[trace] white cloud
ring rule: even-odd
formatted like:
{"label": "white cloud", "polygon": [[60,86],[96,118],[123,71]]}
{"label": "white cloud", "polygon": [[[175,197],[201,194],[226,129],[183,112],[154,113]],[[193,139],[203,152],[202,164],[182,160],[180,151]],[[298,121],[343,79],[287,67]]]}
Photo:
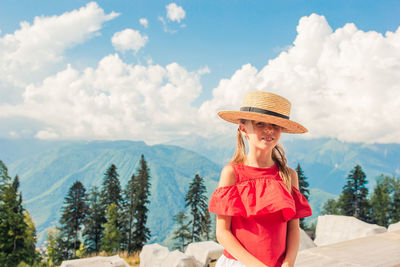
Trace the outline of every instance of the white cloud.
{"label": "white cloud", "polygon": [[32,82],[39,82],[45,77],[51,74],[55,69],[59,68],[64,58],[64,54],[65,50],[83,42],[99,34],[99,31],[103,23],[118,16],[118,14],[113,12],[106,15],[96,2],[91,2],[79,9],[56,16],[47,17],[45,16],[35,17],[32,24],[25,21],[20,23],[20,28],[11,34],[6,34],[0,38],[0,90],[4,90],[4,87],[10,87],[21,88]]}
{"label": "white cloud", "polygon": [[[216,112],[223,109],[239,109],[244,92],[252,90],[268,90],[282,95],[292,102],[292,119],[305,125],[310,131],[307,137],[335,137],[344,141],[367,142],[400,142],[400,117],[398,110],[400,103],[400,29],[395,32],[388,32],[384,35],[373,31],[365,32],[350,23],[333,31],[323,16],[313,14],[301,19],[297,28],[298,34],[292,45],[260,70],[249,64],[244,65],[228,79],[222,79],[212,93],[212,98],[202,103],[199,109],[193,104],[203,90],[199,78],[210,71],[207,66],[191,73],[176,62],[165,66],[155,65],[150,61],[148,66],[126,64],[117,54],[105,56],[95,68],[87,68],[81,72],[69,66],[39,82],[29,83],[24,90],[23,103],[0,105],[0,122],[22,117],[36,127],[30,127],[37,138],[127,139],[142,140],[151,143],[159,143],[184,135],[194,135],[213,136],[232,131],[232,126],[217,117]],[[20,130],[27,131],[26,127],[6,128],[8,134],[18,135]]]}
{"label": "white cloud", "polygon": [[145,18],[141,18],[140,17],[139,22],[144,28],[148,28],[148,20]]}
{"label": "white cloud", "polygon": [[186,14],[185,10],[180,6],[179,6],[174,3],[170,3],[170,4],[166,6],[167,13],[167,17],[169,20],[174,21],[180,23],[181,20],[185,18]]}
{"label": "white cloud", "polygon": [[148,36],[144,35],[141,35],[139,31],[131,29],[126,29],[122,31],[115,33],[112,38],[112,43],[114,47],[117,51],[119,51],[123,52],[131,50],[135,51],[135,53],[140,49],[145,46],[148,41]]}
{"label": "white cloud", "polygon": [[191,104],[201,93],[200,76],[197,72],[189,72],[175,62],[164,67],[157,65],[142,66],[138,65],[132,66],[123,62],[116,54],[104,57],[95,69],[88,68],[80,72],[70,66],[55,75],[48,77],[41,84],[28,86],[24,94],[24,103],[12,106],[0,106],[0,117],[4,116],[9,118],[22,116],[35,120],[40,120],[44,125],[42,129],[35,134],[37,138],[72,138],[95,139],[131,139],[144,140],[151,143],[156,143],[168,140],[176,135],[187,134],[195,130],[200,131],[202,125],[197,125],[195,120],[197,111]]}
{"label": "white cloud", "polygon": [[250,90],[266,90],[278,93],[288,98],[292,103],[292,114],[291,118],[304,124],[310,131],[309,137],[335,137],[343,141],[360,142],[400,142],[400,116],[397,110],[400,105],[400,33],[400,26],[396,32],[387,32],[384,36],[374,31],[364,32],[356,28],[355,24],[349,23],[333,32],[324,17],[313,14],[301,19],[297,28],[298,34],[292,46],[287,52],[283,52],[276,58],[272,60],[260,71],[250,65],[245,65],[233,75],[230,79],[222,80],[213,91],[213,99],[204,103],[200,109],[201,118],[208,122],[210,130],[221,123],[214,115],[218,110],[229,108],[237,109],[240,105],[243,94]]}

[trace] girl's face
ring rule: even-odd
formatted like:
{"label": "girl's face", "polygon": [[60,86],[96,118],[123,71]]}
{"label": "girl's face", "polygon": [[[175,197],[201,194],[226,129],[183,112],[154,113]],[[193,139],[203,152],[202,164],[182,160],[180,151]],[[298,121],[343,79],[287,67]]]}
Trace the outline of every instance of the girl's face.
{"label": "girl's face", "polygon": [[264,122],[254,121],[246,121],[245,125],[241,123],[239,126],[240,130],[245,133],[245,136],[249,143],[249,145],[262,150],[266,150],[273,149],[277,144],[280,138],[281,131],[281,127],[277,125]]}

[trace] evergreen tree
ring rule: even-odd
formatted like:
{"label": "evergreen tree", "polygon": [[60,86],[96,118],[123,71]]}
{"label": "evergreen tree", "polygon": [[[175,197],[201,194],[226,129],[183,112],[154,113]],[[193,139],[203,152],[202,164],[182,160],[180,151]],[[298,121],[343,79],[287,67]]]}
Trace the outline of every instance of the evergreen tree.
{"label": "evergreen tree", "polygon": [[136,177],[137,183],[136,181],[135,192],[136,194],[134,207],[135,205],[134,228],[134,232],[132,236],[134,241],[133,248],[134,251],[140,251],[144,245],[150,238],[150,230],[146,227],[148,210],[147,206],[149,202],[150,190],[150,177],[149,168],[147,167],[147,163],[143,155],[141,155],[138,172]]}
{"label": "evergreen tree", "polygon": [[395,223],[400,222],[400,179],[398,176],[397,178],[393,176],[390,180],[390,189],[392,197],[392,201],[390,206],[390,210],[391,214],[390,215],[391,219],[390,223]]}
{"label": "evergreen tree", "polygon": [[321,210],[321,214],[324,215],[339,215],[341,214],[339,209],[338,207],[338,203],[336,200],[332,199],[328,199],[323,205],[323,206]]}
{"label": "evergreen tree", "polygon": [[302,195],[304,195],[307,200],[309,200],[309,197],[310,193],[308,189],[309,185],[308,181],[307,183],[307,178],[304,174],[304,173],[299,163],[298,162],[296,169],[297,175],[298,173],[299,189]]}
{"label": "evergreen tree", "polygon": [[388,184],[388,181],[383,178],[378,178],[377,183],[374,189],[373,195],[371,197],[371,208],[372,222],[382,226],[387,227],[389,224],[391,213],[391,203],[390,188],[390,184]]}
{"label": "evergreen tree", "polygon": [[174,232],[173,239],[177,241],[174,244],[174,249],[177,249],[183,251],[188,244],[188,242],[191,238],[190,229],[190,222],[186,222],[188,218],[187,217],[184,211],[181,211],[172,218],[175,222],[177,226],[177,228]]}
{"label": "evergreen tree", "polygon": [[118,223],[118,219],[119,215],[117,206],[115,203],[111,203],[107,210],[106,215],[106,220],[107,222],[103,225],[104,229],[103,236],[101,240],[101,250],[102,250],[109,253],[112,252],[116,252],[120,251],[120,246],[122,239],[122,234],[119,229],[117,225]]}
{"label": "evergreen tree", "polygon": [[35,245],[37,240],[35,224],[34,224],[30,215],[28,211],[26,209],[24,215],[24,220],[27,226],[24,237],[24,241],[26,250],[26,256],[24,262],[32,266],[33,264],[34,266],[35,262],[39,261],[39,255],[36,251],[35,249]]}
{"label": "evergreen tree", "polygon": [[134,242],[133,241],[134,227],[136,212],[137,198],[138,180],[133,173],[131,177],[128,182],[125,190],[124,191],[124,208],[125,220],[124,227],[125,225],[124,234],[125,248],[129,254],[133,251],[133,246]]}
{"label": "evergreen tree", "polygon": [[369,222],[370,218],[369,209],[370,211],[370,205],[367,198],[368,192],[366,176],[362,169],[360,165],[356,165],[350,173],[347,178],[347,182],[343,189],[342,193],[339,198],[339,202],[338,205],[342,215],[353,216],[361,220]]}
{"label": "evergreen tree", "polygon": [[203,179],[197,174],[196,174],[192,182],[189,186],[189,189],[186,195],[185,200],[185,206],[189,207],[192,218],[191,225],[192,223],[191,236],[191,242],[197,242],[201,240],[201,237],[205,231],[210,231],[204,227],[204,221],[207,220],[206,215],[208,211],[208,206],[206,194],[206,188],[203,183]]}
{"label": "evergreen tree", "polygon": [[212,225],[211,227],[212,222],[210,214],[207,209],[204,214],[204,215],[201,226],[202,228],[202,235],[203,239],[208,240],[206,241],[210,240],[210,233],[212,230]]}
{"label": "evergreen tree", "polygon": [[[76,181],[71,187],[67,195],[64,200],[64,205],[62,208],[62,213],[60,221],[61,227],[60,229],[66,245],[65,249],[68,250],[68,258],[71,256],[75,257],[76,253],[80,246],[80,241],[78,238],[81,229],[85,220],[87,212],[87,207],[86,200],[87,202],[86,190],[83,185],[80,181]],[[72,250],[72,253],[69,251]]]}
{"label": "evergreen tree", "polygon": [[83,231],[84,241],[86,248],[89,253],[95,253],[97,254],[100,250],[100,241],[102,237],[104,218],[104,212],[101,201],[100,196],[99,188],[95,186],[89,191],[88,207],[86,219],[84,223],[85,226]]}
{"label": "evergreen tree", "polygon": [[101,197],[104,210],[105,210],[111,205],[109,204],[115,203],[118,208],[120,208],[122,198],[121,195],[121,188],[119,179],[119,175],[117,172],[117,167],[113,164],[111,164],[111,165],[106,171],[104,175],[102,192],[101,193]]}
{"label": "evergreen tree", "polygon": [[29,248],[27,248],[24,239],[25,234],[28,226],[25,221],[24,209],[22,205],[22,197],[20,193],[18,193],[19,183],[18,175],[13,180],[11,184],[9,175],[8,177],[7,169],[4,164],[0,162],[0,176],[1,181],[0,208],[0,261],[3,266],[17,266],[22,261],[29,261],[28,254]]}
{"label": "evergreen tree", "polygon": [[[309,200],[309,196],[310,194],[308,188],[309,184],[307,181],[307,177],[305,176],[303,171],[299,163],[298,162],[296,169],[296,171],[298,175],[299,189],[301,193],[302,194],[303,194],[306,199]],[[300,226],[302,229],[306,229],[307,228],[304,221],[304,218],[300,218]]]}

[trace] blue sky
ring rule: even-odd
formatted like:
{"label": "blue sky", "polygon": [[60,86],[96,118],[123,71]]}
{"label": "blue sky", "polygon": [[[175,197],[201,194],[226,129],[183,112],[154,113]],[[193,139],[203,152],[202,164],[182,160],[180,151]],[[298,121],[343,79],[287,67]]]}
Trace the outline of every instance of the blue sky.
{"label": "blue sky", "polygon": [[[253,83],[242,78],[235,82],[235,74],[265,81],[254,83],[253,89],[269,90],[267,80],[262,73],[272,72],[269,60],[286,66],[296,58],[297,65],[311,66],[294,54],[304,54],[310,51],[296,52],[294,41],[301,35],[297,29],[301,18],[308,18],[309,22],[303,22],[312,34],[333,35],[337,29],[345,28],[345,24],[354,23],[355,29],[346,28],[355,36],[362,35],[362,39],[347,37],[339,42],[335,40],[334,44],[340,51],[349,39],[355,48],[369,38],[387,41],[396,53],[392,55],[376,55],[383,62],[393,62],[393,70],[380,75],[397,78],[397,47],[392,45],[393,41],[386,40],[386,32],[396,32],[400,24],[400,2],[396,1],[185,1],[96,1],[95,11],[103,10],[104,16],[113,12],[120,14],[108,19],[93,16],[93,20],[102,20],[97,25],[99,29],[74,37],[76,24],[66,28],[71,37],[57,48],[49,48],[49,54],[54,53],[59,59],[44,63],[37,75],[9,79],[0,77],[0,110],[4,111],[0,121],[9,125],[0,127],[0,137],[75,138],[82,139],[116,139],[121,138],[144,139],[148,136],[147,130],[139,131],[123,125],[134,122],[143,129],[146,122],[159,125],[151,130],[161,134],[148,142],[167,141],[171,136],[192,134],[191,129],[198,129],[182,118],[170,119],[174,113],[168,115],[168,119],[159,124],[158,118],[126,118],[115,130],[99,129],[101,122],[90,124],[89,118],[69,126],[77,128],[69,134],[55,122],[66,118],[45,118],[43,114],[55,109],[50,107],[33,116],[23,112],[35,108],[27,99],[28,91],[35,95],[46,92],[45,79],[55,77],[69,67],[78,72],[77,79],[82,78],[86,69],[96,70],[100,61],[109,55],[117,55],[120,63],[131,67],[157,65],[169,73],[166,66],[175,63],[179,65],[170,67],[178,70],[180,76],[189,75],[186,85],[194,83],[196,88],[188,99],[178,97],[172,101],[190,101],[189,106],[182,107],[182,111],[203,119],[195,122],[201,130],[204,122],[215,119],[204,113],[208,100],[212,111],[236,105],[246,89],[235,91],[235,85]],[[2,1],[0,12],[0,37],[4,41],[7,34],[15,36],[22,21],[28,22],[30,26],[34,25],[34,18],[62,17],[63,14],[76,12],[79,21],[79,10],[87,7],[88,1]],[[343,134],[337,131],[322,130],[318,125],[327,123],[323,117],[310,130],[310,137],[334,137],[347,141],[399,142],[393,135],[382,137],[382,131],[373,129],[374,121],[368,122],[362,131],[372,132],[370,135],[360,134],[353,140],[354,133]],[[130,49],[118,50],[111,40],[115,34],[127,29],[135,30],[148,41],[136,51]],[[324,97],[342,94],[334,81],[321,85],[322,80],[312,82],[328,89],[322,93]],[[301,91],[294,93],[289,84],[286,90],[278,88],[277,81],[269,81],[271,89],[293,100]],[[172,2],[185,12],[179,21],[168,18],[166,8]],[[217,105],[213,95],[221,92],[237,96],[223,104]],[[83,109],[76,104],[62,110],[76,114],[93,112]],[[102,120],[106,122],[109,117],[119,121],[118,111],[108,105],[109,111]],[[313,115],[298,113],[300,118],[312,126],[316,120]],[[313,63],[320,77],[327,73],[325,67],[321,67],[321,59]],[[351,124],[364,121],[365,109],[359,113]],[[313,31],[314,26],[331,28],[332,32],[317,31]],[[316,41],[310,40],[309,45],[299,46],[306,50],[319,42],[316,37]],[[169,74],[159,74],[167,81],[160,88],[173,80]],[[382,47],[366,48],[364,55],[377,50],[382,51]],[[363,73],[359,78],[354,68],[352,81],[363,80]],[[118,88],[113,91],[101,90],[97,94],[104,93],[109,96],[117,92]],[[147,18],[148,26],[144,27],[138,21],[142,18]],[[344,80],[337,79],[344,88],[352,86]],[[338,63],[338,70],[344,70],[348,63]],[[367,102],[374,98],[375,89],[371,89]],[[220,81],[224,79],[232,85],[225,88]],[[4,63],[3,68],[7,71],[6,52],[3,56]],[[285,53],[289,53],[290,60],[283,64]],[[32,62],[23,63],[23,58],[17,63],[28,67]],[[363,57],[358,57],[360,65],[365,64]],[[353,94],[348,94],[350,108]],[[30,41],[35,35],[35,30],[31,30]],[[45,54],[47,42],[40,51]],[[185,84],[179,92],[185,95]],[[212,135],[213,125],[206,135]],[[393,133],[398,133],[399,128],[392,128]],[[300,79],[292,84],[307,82]],[[166,23],[166,32],[160,17]],[[370,38],[369,32],[378,34]],[[315,95],[317,89],[308,93]],[[337,119],[339,124],[345,116]],[[303,29],[304,35],[308,34],[307,29]],[[308,105],[299,100],[299,105]],[[311,18],[313,12],[319,16]],[[217,128],[220,134],[225,130]],[[376,74],[380,71],[370,69]],[[195,109],[201,109],[197,115]],[[43,27],[43,32],[50,27]],[[280,66],[278,71],[285,71]],[[39,42],[32,45],[43,45]],[[370,65],[378,64],[370,61]],[[13,75],[10,70],[8,77]],[[58,40],[52,40],[53,45]],[[381,79],[377,76],[374,81]],[[93,113],[92,117],[99,116]]]}

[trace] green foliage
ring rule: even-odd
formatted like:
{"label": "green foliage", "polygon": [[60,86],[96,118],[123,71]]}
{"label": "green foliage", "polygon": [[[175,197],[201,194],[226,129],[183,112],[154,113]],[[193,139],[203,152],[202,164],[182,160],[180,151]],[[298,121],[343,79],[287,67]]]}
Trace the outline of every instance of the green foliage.
{"label": "green foliage", "polygon": [[347,184],[343,187],[343,191],[339,198],[339,202],[338,204],[342,215],[353,216],[363,221],[370,222],[370,206],[369,202],[367,198],[368,194],[368,189],[366,186],[367,183],[366,176],[362,169],[360,165],[356,165],[350,173],[347,178]]}
{"label": "green foliage", "polygon": [[100,250],[100,241],[102,237],[103,227],[104,222],[105,224],[104,217],[104,212],[100,197],[100,193],[98,187],[94,186],[89,193],[88,202],[87,207],[88,205],[87,215],[84,223],[84,227],[83,234],[85,246],[89,253],[98,253]]}
{"label": "green foliage", "polygon": [[321,213],[323,215],[339,215],[340,213],[339,207],[338,206],[338,202],[334,199],[328,199],[324,204],[322,208]]}
{"label": "green foliage", "polygon": [[374,190],[374,192],[371,198],[372,212],[372,218],[374,223],[387,227],[389,224],[399,222],[400,220],[400,178],[392,176],[392,177],[382,175],[377,178],[377,184]]}
{"label": "green foliage", "polygon": [[206,194],[206,188],[203,183],[203,179],[197,174],[196,174],[192,182],[189,186],[189,189],[185,197],[185,206],[189,207],[192,218],[191,225],[192,223],[191,238],[191,242],[197,242],[201,240],[202,235],[210,231],[209,227],[210,223],[206,222],[209,217],[208,210],[208,206]]}
{"label": "green foliage", "polygon": [[131,177],[128,182],[125,190],[124,191],[124,199],[123,204],[125,217],[124,224],[124,246],[126,250],[127,250],[129,254],[133,251],[133,235],[135,230],[134,226],[136,211],[137,202],[138,180],[133,173]]}
{"label": "green foliage", "polygon": [[[296,168],[297,176],[298,174],[299,190],[300,192],[308,201],[310,193],[308,187],[309,187],[309,183],[307,181],[307,177],[305,176],[303,171],[299,163],[298,163]],[[307,225],[304,222],[304,218],[300,218],[300,227],[303,229],[307,229]]]}
{"label": "green foliage", "polygon": [[146,225],[149,211],[147,206],[150,202],[149,198],[150,194],[150,175],[144,155],[141,155],[138,172],[136,176],[133,181],[134,193],[134,200],[133,206],[135,207],[134,220],[134,231],[132,235],[133,241],[133,251],[140,251],[144,245],[150,238],[150,231]]}
{"label": "green foliage", "polygon": [[388,180],[383,178],[379,178],[375,187],[373,193],[371,197],[371,201],[372,221],[377,224],[382,226],[387,227],[389,224],[391,213],[391,202],[390,189],[390,185]]}
{"label": "green foliage", "polygon": [[111,165],[106,171],[104,175],[102,191],[101,192],[101,197],[104,210],[108,207],[113,203],[118,207],[120,207],[122,199],[121,194],[121,188],[119,179],[119,175],[117,172],[117,167],[113,164],[111,164]]}
{"label": "green foliage", "polygon": [[65,251],[63,247],[63,244],[59,228],[53,227],[48,230],[47,235],[46,234],[48,244],[46,248],[48,260],[47,261],[48,266],[51,266],[60,265],[65,255]]}
{"label": "green foliage", "polygon": [[18,192],[19,184],[19,180],[17,175],[11,183],[5,165],[0,161],[0,176],[1,181],[0,196],[0,261],[3,266],[17,266],[20,261],[31,261],[30,255],[31,253],[31,247],[28,247],[24,240],[28,226],[25,219],[24,209],[22,205],[22,195]]}
{"label": "green foliage", "polygon": [[37,262],[41,260],[38,253],[35,249],[35,245],[37,240],[35,224],[34,224],[30,215],[28,211],[26,209],[24,215],[24,220],[27,226],[24,237],[24,244],[26,249],[26,253],[25,262],[26,263],[32,266],[33,265]]}
{"label": "green foliage", "polygon": [[119,216],[118,212],[118,208],[116,204],[115,203],[111,203],[107,210],[106,214],[106,218],[107,222],[104,225],[104,229],[103,236],[101,240],[101,250],[102,250],[108,253],[120,251],[120,244],[122,240],[123,237],[121,232],[117,225]]}
{"label": "green foliage", "polygon": [[85,219],[87,212],[87,202],[86,189],[80,181],[76,181],[71,187],[67,195],[64,200],[64,205],[62,208],[62,214],[60,220],[60,228],[63,239],[65,241],[65,245],[64,249],[68,250],[68,259],[75,256],[78,249],[80,245],[79,235]]}
{"label": "green foliage", "polygon": [[174,232],[173,239],[177,241],[175,242],[174,246],[174,249],[177,249],[182,251],[183,252],[185,248],[188,244],[190,242],[188,242],[191,238],[190,227],[190,223],[192,222],[187,222],[187,216],[185,215],[185,211],[181,211],[173,217],[174,221],[176,224],[177,228]]}
{"label": "green foliage", "polygon": [[85,243],[80,243],[80,247],[79,248],[76,252],[76,256],[79,258],[83,258],[88,255],[88,252],[84,244]]}

